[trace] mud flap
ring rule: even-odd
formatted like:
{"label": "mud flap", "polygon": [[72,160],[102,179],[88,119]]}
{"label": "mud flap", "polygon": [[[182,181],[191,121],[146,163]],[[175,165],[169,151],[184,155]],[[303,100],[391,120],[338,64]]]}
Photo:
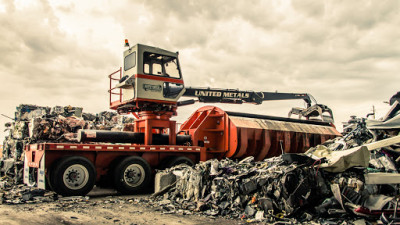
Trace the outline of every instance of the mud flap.
{"label": "mud flap", "polygon": [[40,161],[40,162],[37,175],[38,176],[37,179],[38,182],[37,187],[41,189],[45,189],[46,188],[45,183],[45,153],[44,153]]}
{"label": "mud flap", "polygon": [[26,155],[25,154],[24,166],[23,183],[29,186],[36,186],[40,189],[45,189],[45,153],[44,153],[41,159],[39,164],[39,168],[37,168],[37,176],[34,180],[30,179],[30,168],[28,164],[28,160]]}
{"label": "mud flap", "polygon": [[30,184],[29,179],[29,171],[28,160],[26,155],[25,153],[24,162],[24,166],[23,179],[23,183],[29,185],[27,186],[31,186],[28,184]]}

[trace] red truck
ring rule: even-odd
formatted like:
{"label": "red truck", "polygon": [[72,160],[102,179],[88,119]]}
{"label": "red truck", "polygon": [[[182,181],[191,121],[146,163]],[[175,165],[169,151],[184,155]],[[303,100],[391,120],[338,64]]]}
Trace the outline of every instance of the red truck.
{"label": "red truck", "polygon": [[[110,81],[110,108],[122,114],[133,114],[136,118],[131,131],[79,130],[78,135],[79,143],[40,143],[28,145],[25,150],[24,173],[24,183],[42,188],[49,188],[62,195],[85,195],[96,185],[109,184],[122,193],[134,193],[148,189],[155,169],[161,169],[184,163],[191,165],[195,163],[213,158],[221,159],[226,157],[239,159],[250,156],[258,160],[279,155],[283,152],[290,153],[300,153],[311,147],[341,135],[333,125],[332,111],[324,105],[313,105],[309,94],[243,91],[232,89],[218,89],[185,87],[181,72],[177,53],[154,47],[138,44],[132,47],[126,42],[128,48],[124,53],[124,67],[109,75]],[[308,107],[304,111],[305,120],[235,112],[227,112],[213,106],[205,106],[194,112],[180,127],[178,132],[176,128],[176,122],[170,119],[176,114],[178,106],[188,105],[196,102],[241,103],[261,104],[265,100],[303,99]],[[189,100],[179,101],[182,96],[193,97]],[[296,113],[301,115],[302,111],[297,109]]]}

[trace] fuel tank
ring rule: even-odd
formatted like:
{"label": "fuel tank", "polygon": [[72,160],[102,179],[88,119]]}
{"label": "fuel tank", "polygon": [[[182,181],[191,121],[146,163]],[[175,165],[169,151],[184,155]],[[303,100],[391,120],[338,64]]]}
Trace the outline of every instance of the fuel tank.
{"label": "fuel tank", "polygon": [[309,148],[317,145],[341,135],[331,124],[325,122],[295,119],[243,113],[231,112],[227,112],[215,106],[205,106],[193,113],[186,122],[182,124],[180,132],[191,136],[193,146],[203,146],[207,148],[207,158],[225,158],[225,157],[241,159],[252,155],[257,160],[277,156],[283,153],[303,153]]}

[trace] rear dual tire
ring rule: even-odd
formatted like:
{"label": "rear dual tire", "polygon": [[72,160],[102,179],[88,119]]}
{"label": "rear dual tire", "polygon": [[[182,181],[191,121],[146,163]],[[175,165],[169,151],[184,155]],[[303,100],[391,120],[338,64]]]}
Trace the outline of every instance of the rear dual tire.
{"label": "rear dual tire", "polygon": [[136,156],[131,156],[124,159],[115,167],[113,179],[114,185],[116,190],[124,194],[133,194],[145,191],[149,185],[151,181],[151,168],[147,161],[140,157]]}
{"label": "rear dual tire", "polygon": [[49,183],[51,188],[57,193],[64,196],[83,196],[90,192],[94,186],[96,178],[96,173],[95,168],[91,161],[84,157],[76,156],[72,156],[61,159],[57,165],[55,165],[54,170],[50,173],[49,177],[50,179]]}

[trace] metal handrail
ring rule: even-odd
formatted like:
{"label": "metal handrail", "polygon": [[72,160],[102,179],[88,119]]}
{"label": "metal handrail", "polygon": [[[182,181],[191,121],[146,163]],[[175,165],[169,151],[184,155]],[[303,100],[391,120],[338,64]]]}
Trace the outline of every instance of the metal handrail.
{"label": "metal handrail", "polygon": [[120,70],[122,69],[121,66],[120,69],[110,74],[109,77],[110,77],[115,74],[122,71]]}
{"label": "metal handrail", "polygon": [[114,87],[109,90],[108,89],[109,93],[111,90],[118,89],[118,87]]}
{"label": "metal handrail", "polygon": [[[121,79],[122,77],[122,67],[120,67],[119,70],[116,71],[108,75],[109,80],[110,78],[109,87],[109,91],[108,89],[109,97],[109,104],[111,108],[113,102],[118,102],[116,101],[112,101],[112,95],[119,95],[119,102],[123,101],[122,100],[122,90],[120,89],[119,93],[117,92],[112,92],[112,90],[117,89],[116,87],[112,87],[112,81],[116,81]],[[120,79],[112,77],[119,72],[119,78]]]}

